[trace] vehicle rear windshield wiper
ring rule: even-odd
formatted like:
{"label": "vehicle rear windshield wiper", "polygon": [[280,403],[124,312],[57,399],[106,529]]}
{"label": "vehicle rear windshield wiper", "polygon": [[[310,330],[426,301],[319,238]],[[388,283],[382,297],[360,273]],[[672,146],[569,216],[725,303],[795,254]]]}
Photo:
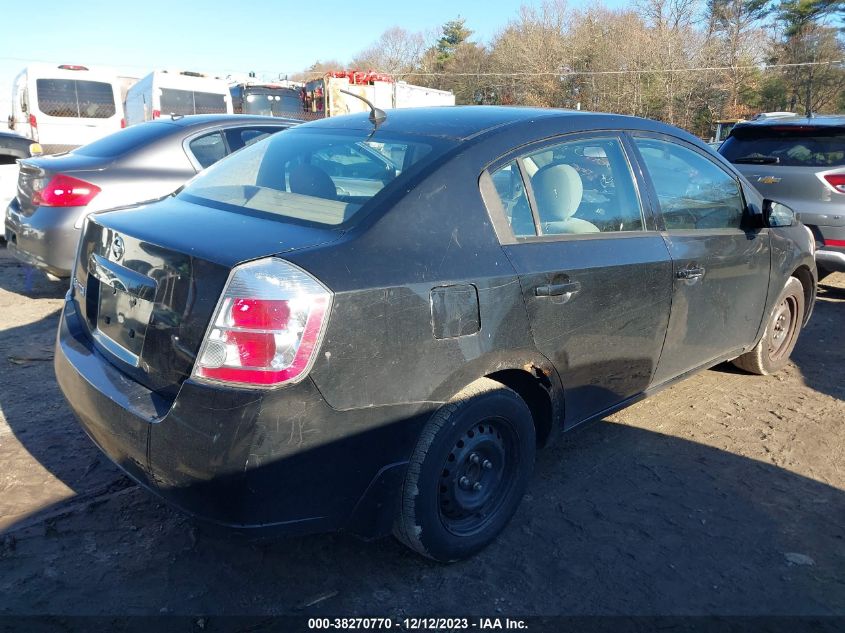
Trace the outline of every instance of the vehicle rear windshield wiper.
{"label": "vehicle rear windshield wiper", "polygon": [[780,158],[776,156],[756,155],[751,155],[747,156],[741,157],[732,160],[733,163],[767,164],[776,164],[780,162]]}

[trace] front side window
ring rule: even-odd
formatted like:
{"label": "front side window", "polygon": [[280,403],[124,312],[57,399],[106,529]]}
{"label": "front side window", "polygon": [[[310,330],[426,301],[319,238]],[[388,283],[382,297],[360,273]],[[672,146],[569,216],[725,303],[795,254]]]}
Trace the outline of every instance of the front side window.
{"label": "front side window", "polygon": [[[371,200],[387,187],[400,182],[411,182],[414,174],[453,146],[454,142],[431,137],[416,137],[365,132],[315,131],[293,128],[248,146],[191,181],[179,195],[188,200],[235,212],[260,212],[309,223],[329,225],[341,225],[366,215]],[[395,156],[403,157],[399,165],[391,159]]]}
{"label": "front side window", "polygon": [[645,162],[658,197],[666,230],[740,229],[742,220],[744,204],[738,181],[717,165],[697,152],[670,141],[646,138],[636,138],[635,142]]}
{"label": "front side window", "polygon": [[267,137],[281,128],[269,128],[263,127],[261,128],[238,128],[227,130],[226,135],[230,151],[234,152],[246,146],[251,145]]}
{"label": "front side window", "polygon": [[[630,166],[621,143],[616,137],[573,140],[548,147],[521,157],[522,171],[515,160],[490,174],[515,236],[521,237],[536,235],[571,235],[610,232],[640,231],[644,229],[642,209]],[[534,221],[525,191],[523,178],[528,178],[535,202],[538,226]]]}
{"label": "front side window", "polygon": [[101,118],[110,118],[116,114],[116,104],[112,85],[105,82],[57,79],[36,79],[38,109],[46,115],[58,117]]}

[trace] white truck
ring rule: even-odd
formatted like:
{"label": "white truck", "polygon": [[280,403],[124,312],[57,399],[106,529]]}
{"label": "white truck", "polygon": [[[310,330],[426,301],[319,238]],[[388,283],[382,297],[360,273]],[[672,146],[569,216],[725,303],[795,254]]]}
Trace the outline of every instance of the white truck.
{"label": "white truck", "polygon": [[329,72],[319,79],[307,82],[303,90],[303,108],[316,116],[330,117],[357,112],[368,112],[369,108],[363,101],[340,91],[344,90],[359,95],[371,102],[374,106],[383,110],[397,108],[455,105],[455,97],[452,92],[394,81],[391,76],[379,73],[349,70]]}
{"label": "white truck", "polygon": [[115,73],[102,69],[98,70],[76,65],[31,64],[18,74],[13,83],[12,113],[9,117],[8,126],[12,131],[40,144],[44,153],[48,154],[66,151],[98,139],[120,129],[125,125],[120,83]]}
{"label": "white truck", "polygon": [[162,116],[222,113],[233,114],[232,101],[227,82],[222,79],[210,77],[197,72],[160,70],[151,73],[140,79],[127,90],[125,99],[126,121],[130,125],[156,119]]}

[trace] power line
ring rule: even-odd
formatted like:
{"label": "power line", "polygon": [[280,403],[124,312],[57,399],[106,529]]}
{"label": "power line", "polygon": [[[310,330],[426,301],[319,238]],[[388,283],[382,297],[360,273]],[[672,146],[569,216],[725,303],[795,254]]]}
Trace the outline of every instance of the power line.
{"label": "power line", "polygon": [[[392,73],[384,73],[404,77],[512,77],[516,78],[529,77],[561,77],[617,75],[632,75],[672,73],[714,72],[725,71],[758,70],[765,72],[770,70],[822,66],[836,66],[845,65],[845,60],[786,63],[688,67],[674,68],[645,68],[602,70],[576,70],[565,68],[555,71],[528,72],[524,71],[498,72],[438,72],[412,71]],[[284,72],[265,70],[252,70],[263,75],[310,77],[317,78],[324,76],[326,71],[306,71]],[[15,57],[0,57],[0,61],[19,61],[29,63],[57,63],[57,62]],[[93,64],[123,68],[142,68],[144,67],[135,65]],[[223,73],[241,73],[245,71],[232,69],[220,69]]]}

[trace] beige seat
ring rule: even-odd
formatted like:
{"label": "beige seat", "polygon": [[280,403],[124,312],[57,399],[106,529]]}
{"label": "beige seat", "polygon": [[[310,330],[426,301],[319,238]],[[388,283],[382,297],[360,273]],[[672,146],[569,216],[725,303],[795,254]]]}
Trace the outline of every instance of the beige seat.
{"label": "beige seat", "polygon": [[543,234],[578,234],[599,232],[598,227],[587,221],[572,217],[581,203],[583,194],[583,184],[580,176],[574,168],[566,164],[558,164],[545,167],[536,172],[531,181],[537,203]]}

